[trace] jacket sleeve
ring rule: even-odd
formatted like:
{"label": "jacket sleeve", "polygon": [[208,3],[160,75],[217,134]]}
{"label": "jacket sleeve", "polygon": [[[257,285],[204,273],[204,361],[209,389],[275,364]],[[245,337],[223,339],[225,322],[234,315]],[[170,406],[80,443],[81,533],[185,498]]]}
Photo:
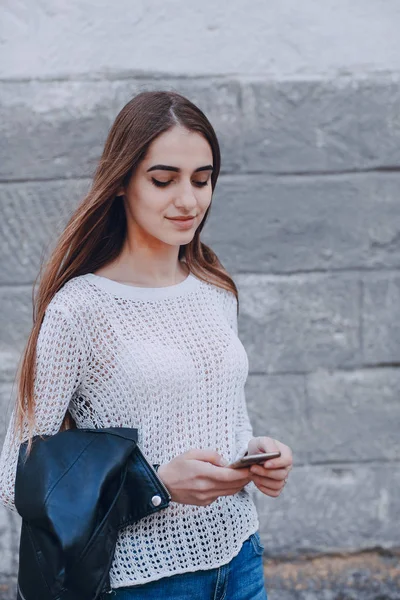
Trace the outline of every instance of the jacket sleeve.
{"label": "jacket sleeve", "polygon": [[[55,307],[50,304],[46,311],[39,333],[36,351],[36,363],[34,389],[35,407],[35,427],[32,435],[56,434],[59,430],[71,399],[81,383],[84,376],[86,365],[86,356],[80,336],[70,317],[63,308]],[[26,421],[23,426],[22,438],[14,435],[15,412],[14,408],[8,427],[0,459],[0,502],[6,507],[16,512],[14,501],[14,489],[20,442],[28,439],[28,430]]]}

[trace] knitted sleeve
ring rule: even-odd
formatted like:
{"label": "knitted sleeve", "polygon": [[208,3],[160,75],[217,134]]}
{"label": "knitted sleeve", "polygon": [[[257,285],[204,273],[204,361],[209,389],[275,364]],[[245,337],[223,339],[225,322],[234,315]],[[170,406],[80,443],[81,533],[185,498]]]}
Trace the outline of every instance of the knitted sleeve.
{"label": "knitted sleeve", "polygon": [[[243,456],[247,450],[248,443],[253,436],[253,428],[249,417],[244,387],[241,391],[237,417],[236,440],[236,453],[235,460]],[[234,298],[234,310],[231,309],[231,326],[236,335],[238,335],[237,301]]]}
{"label": "knitted sleeve", "polygon": [[[48,306],[40,329],[36,352],[36,363],[34,389],[36,424],[32,435],[53,434],[58,432],[73,394],[78,388],[84,376],[86,360],[86,355],[79,335],[70,318],[62,309]],[[14,434],[15,410],[14,408],[8,427],[0,459],[0,502],[9,509],[16,511],[14,500],[14,487],[20,441]],[[28,438],[26,423],[23,429],[22,442]]]}
{"label": "knitted sleeve", "polygon": [[[248,443],[253,436],[254,436],[253,429],[249,416],[247,407],[245,391],[243,387],[240,393],[237,418],[237,424],[235,433],[236,443],[236,454],[234,458],[235,461],[242,457],[247,451]],[[238,335],[237,301],[233,294],[228,293],[229,298],[228,302],[227,313],[231,326],[236,335]],[[252,494],[257,490],[256,484],[252,481],[245,485],[243,489]]]}

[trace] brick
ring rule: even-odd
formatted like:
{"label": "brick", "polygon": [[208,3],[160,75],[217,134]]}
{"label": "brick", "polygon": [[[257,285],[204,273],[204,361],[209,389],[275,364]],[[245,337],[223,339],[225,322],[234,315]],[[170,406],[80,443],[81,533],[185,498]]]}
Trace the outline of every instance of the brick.
{"label": "brick", "polygon": [[[258,272],[285,272],[338,269],[346,268],[395,267],[400,265],[399,239],[400,223],[400,205],[397,197],[398,177],[377,175],[351,176],[344,178],[299,178],[275,181],[268,177],[256,176],[222,176],[218,185],[209,220],[206,225],[203,238],[217,253],[222,262],[229,271],[253,271],[256,264]],[[0,204],[3,217],[0,224],[0,283],[26,283],[34,280],[45,257],[79,200],[83,198],[89,187],[89,180],[66,180],[0,185]]]}
{"label": "brick", "polygon": [[81,177],[91,176],[100,157],[107,133],[119,110],[134,96],[141,91],[155,89],[171,89],[182,93],[199,105],[206,113],[220,136],[225,168],[237,168],[241,159],[241,131],[238,119],[238,97],[239,87],[236,82],[230,82],[176,79],[135,79],[118,81],[56,81],[0,82],[0,180]]}
{"label": "brick", "polygon": [[[0,576],[16,574],[19,537],[20,518],[18,514],[14,513],[0,505]],[[10,383],[0,383],[0,451],[3,445],[5,433],[9,424],[9,420],[15,401],[15,390]],[[1,597],[1,587],[0,589],[0,599]]]}
{"label": "brick", "polygon": [[289,372],[309,372],[318,368],[331,368],[356,366],[360,363],[359,317],[359,283],[353,273],[339,275],[300,275],[285,277],[279,277],[260,275],[238,275],[235,279],[239,289],[240,311],[240,335],[249,357],[250,371],[266,373]]}
{"label": "brick", "polygon": [[0,506],[0,549],[1,563],[0,567],[1,571],[1,576],[15,575],[17,570],[18,560],[19,535],[20,523],[21,520],[18,514],[10,511],[2,506]]}
{"label": "brick", "polygon": [[365,364],[396,363],[400,361],[400,276],[396,273],[384,273],[363,276],[363,296],[362,319],[363,353]]}
{"label": "brick", "polygon": [[123,80],[1,82],[0,87],[0,130],[2,142],[0,146],[0,179],[53,178],[91,175],[101,151],[108,130],[119,109],[134,95],[144,89],[174,89],[185,94],[205,110],[221,139],[224,169],[275,173],[350,170],[392,166],[400,162],[399,82],[395,78],[378,76],[362,79],[340,78],[329,81],[268,81],[209,78],[154,78],[148,77]]}
{"label": "brick", "polygon": [[257,490],[255,495],[260,521],[260,530],[267,557],[292,556],[311,553],[330,553],[378,548],[388,549],[397,547],[400,536],[400,467],[398,463],[359,464],[340,464],[321,466],[307,466],[294,468],[284,491],[279,498],[269,498]]}
{"label": "brick", "polygon": [[0,283],[4,284],[33,282],[37,277],[41,264],[45,262],[60,233],[66,224],[75,207],[89,189],[89,184],[87,180],[70,180],[64,181],[33,182],[25,184],[0,185],[0,203],[2,215],[0,226],[0,252],[2,259],[0,266]]}
{"label": "brick", "polygon": [[385,174],[356,175],[315,177],[289,177],[273,178],[262,175],[224,176],[218,183],[209,219],[205,227],[204,241],[212,246],[228,270],[242,272],[280,273],[301,271],[393,267],[400,267],[400,204],[398,199],[399,175]]}
{"label": "brick", "polygon": [[270,376],[250,374],[246,384],[246,400],[250,419],[252,423],[255,436],[268,436],[279,440],[291,447],[296,463],[307,462],[310,445],[308,438],[309,425],[308,423],[305,387],[305,378],[301,375]]}
{"label": "brick", "polygon": [[3,444],[5,435],[10,421],[11,413],[15,405],[16,393],[16,385],[13,386],[11,382],[0,382],[0,450]]}
{"label": "brick", "polygon": [[[46,82],[31,81],[27,82],[0,83],[0,128],[2,139],[0,147],[0,178],[4,180],[19,179],[70,177],[91,175],[100,154],[106,135],[118,106],[123,104],[116,82],[102,82],[66,81]],[[138,90],[132,81],[131,87],[133,95]]]}
{"label": "brick", "polygon": [[20,287],[6,287],[0,288],[0,304],[2,308],[0,312],[0,381],[11,381],[15,376],[17,365],[31,329],[33,323],[32,316],[32,291],[30,286],[22,286]]}
{"label": "brick", "polygon": [[297,80],[281,81],[249,81],[243,88],[242,106],[245,136],[244,141],[245,170],[276,172],[305,172],[364,169],[400,164],[400,121],[399,117],[400,99],[398,78],[387,76],[359,79],[352,77],[340,77],[330,80],[301,81]]}
{"label": "brick", "polygon": [[307,439],[311,461],[319,462],[330,461],[352,461],[400,460],[400,437],[399,433],[400,415],[400,406],[398,400],[400,393],[400,369],[375,369],[350,372],[339,372],[331,373],[320,371],[306,376],[308,394],[309,428]]}

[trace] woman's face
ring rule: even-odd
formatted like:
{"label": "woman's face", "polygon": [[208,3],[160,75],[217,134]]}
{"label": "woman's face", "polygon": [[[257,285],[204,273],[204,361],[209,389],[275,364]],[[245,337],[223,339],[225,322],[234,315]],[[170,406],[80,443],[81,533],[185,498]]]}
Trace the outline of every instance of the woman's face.
{"label": "woman's face", "polygon": [[[179,126],[175,126],[156,138],[150,146],[146,156],[132,176],[126,189],[124,201],[132,237],[140,244],[144,243],[156,248],[163,244],[179,246],[190,243],[210,204],[212,195],[211,178],[213,159],[211,148],[207,141],[202,135]],[[172,220],[178,217],[193,217],[189,220],[183,221]]]}

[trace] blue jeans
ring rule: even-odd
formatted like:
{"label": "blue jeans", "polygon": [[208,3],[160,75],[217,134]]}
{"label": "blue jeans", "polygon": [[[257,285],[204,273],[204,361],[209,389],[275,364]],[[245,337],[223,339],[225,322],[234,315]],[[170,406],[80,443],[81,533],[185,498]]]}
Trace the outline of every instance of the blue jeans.
{"label": "blue jeans", "polygon": [[218,568],[178,574],[166,577],[144,584],[127,587],[117,588],[109,594],[104,595],[104,600],[170,600],[267,600],[263,572],[262,554],[264,549],[260,539],[259,532],[255,532],[244,542],[240,551],[230,562]]}

